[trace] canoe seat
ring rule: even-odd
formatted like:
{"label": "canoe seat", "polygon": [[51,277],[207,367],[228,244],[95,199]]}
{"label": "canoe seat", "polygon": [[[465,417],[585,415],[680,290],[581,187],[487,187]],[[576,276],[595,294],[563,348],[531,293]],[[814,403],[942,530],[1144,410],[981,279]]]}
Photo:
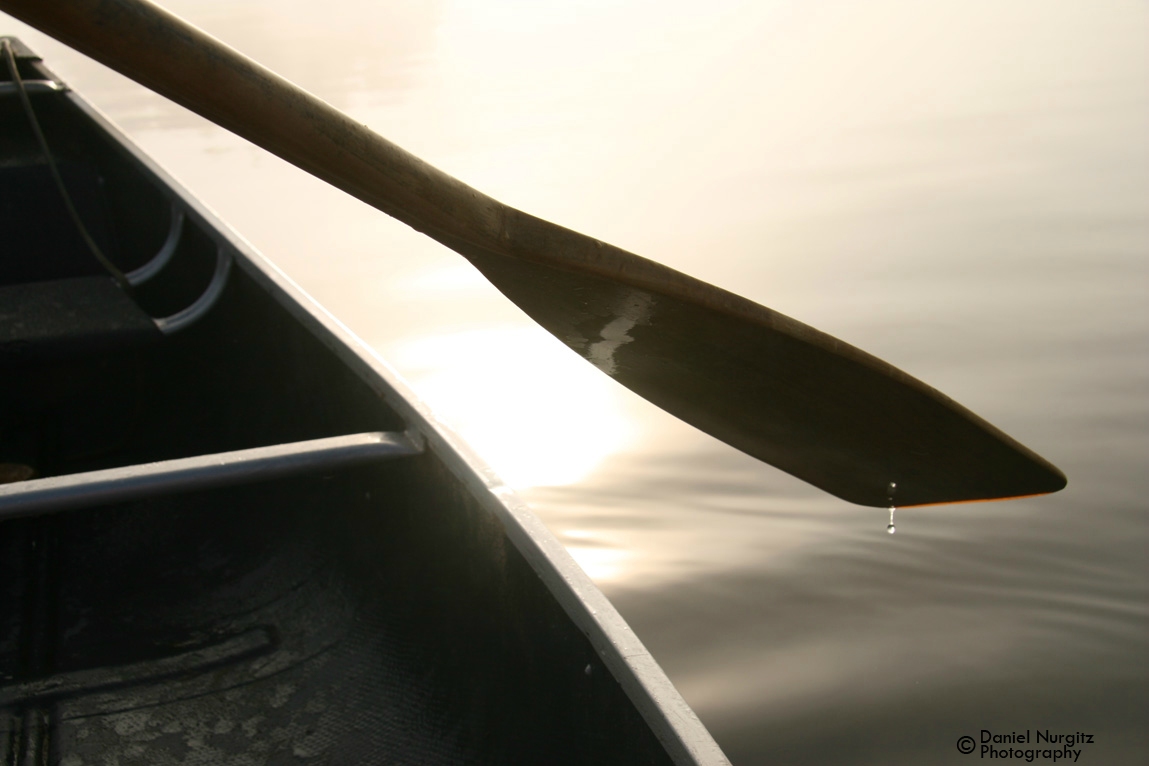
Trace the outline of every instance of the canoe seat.
{"label": "canoe seat", "polygon": [[65,358],[145,345],[159,340],[163,336],[154,320],[141,310],[108,276],[92,276],[5,286],[0,287],[0,365]]}
{"label": "canoe seat", "polygon": [[[165,318],[151,318],[103,272],[75,222],[68,223],[62,190],[43,161],[24,160],[0,168],[0,367],[97,354],[149,344],[194,324],[211,310],[226,285],[232,259],[228,248],[218,243],[212,279],[198,299],[179,312]],[[105,181],[93,164],[68,160],[57,166],[67,194],[90,237],[115,262],[120,257],[106,213],[110,207],[104,193]],[[180,245],[186,217],[183,202],[173,198],[168,235],[158,251],[146,263],[124,275],[134,289],[162,272]],[[35,155],[35,147],[27,146],[26,153]]]}

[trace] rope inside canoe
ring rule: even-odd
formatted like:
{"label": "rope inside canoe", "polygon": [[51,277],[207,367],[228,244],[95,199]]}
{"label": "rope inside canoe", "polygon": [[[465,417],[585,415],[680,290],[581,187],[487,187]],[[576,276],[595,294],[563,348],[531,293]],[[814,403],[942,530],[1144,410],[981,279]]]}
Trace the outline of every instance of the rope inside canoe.
{"label": "rope inside canoe", "polygon": [[11,78],[17,89],[22,104],[55,183],[70,217],[91,253],[124,291],[130,293],[131,288],[126,276],[103,253],[92,237],[81,219],[65,186],[57,165],[51,153],[20,75],[12,48],[8,39],[0,41]]}

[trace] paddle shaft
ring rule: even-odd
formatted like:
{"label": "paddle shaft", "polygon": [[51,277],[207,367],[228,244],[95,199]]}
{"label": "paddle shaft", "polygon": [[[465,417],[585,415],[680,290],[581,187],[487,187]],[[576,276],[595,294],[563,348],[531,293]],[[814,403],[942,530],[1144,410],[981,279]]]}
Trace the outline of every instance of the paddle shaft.
{"label": "paddle shaft", "polygon": [[141,0],[2,0],[0,8],[129,77],[421,231],[439,230],[489,243],[499,238],[502,205],[424,162],[320,100],[164,10]]}

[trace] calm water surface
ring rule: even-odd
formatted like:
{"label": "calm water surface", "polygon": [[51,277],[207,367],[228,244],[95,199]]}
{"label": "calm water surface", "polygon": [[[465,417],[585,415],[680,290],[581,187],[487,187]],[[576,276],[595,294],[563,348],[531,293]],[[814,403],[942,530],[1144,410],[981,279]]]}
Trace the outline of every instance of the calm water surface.
{"label": "calm water surface", "polygon": [[900,511],[896,536],[886,534],[886,512],[846,505],[703,436],[619,388],[537,329],[457,256],[3,16],[2,30],[21,34],[58,72],[398,369],[534,506],[621,610],[736,764],[956,764],[973,762],[954,748],[959,735],[1031,729],[1093,733],[1079,763],[1140,765],[1149,759],[1149,500],[1149,6],[1142,2],[958,1],[909,2],[419,1],[170,0],[166,5],[433,163],[501,200],[726,287],[865,348],[949,394],[1057,464],[1070,477],[1068,490],[1042,499]]}

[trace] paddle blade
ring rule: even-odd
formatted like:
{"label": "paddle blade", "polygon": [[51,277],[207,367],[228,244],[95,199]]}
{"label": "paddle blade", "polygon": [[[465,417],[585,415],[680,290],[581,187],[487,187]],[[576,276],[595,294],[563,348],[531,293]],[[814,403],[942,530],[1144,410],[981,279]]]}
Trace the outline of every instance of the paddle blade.
{"label": "paddle blade", "polygon": [[679,274],[665,290],[633,286],[617,276],[610,279],[500,254],[449,238],[443,242],[462,253],[507,297],[582,357],[641,396],[718,439],[845,500],[867,506],[890,506],[889,484],[896,484],[893,502],[899,506],[1003,498],[1054,492],[1065,486],[1066,478],[1054,466],[951,400],[894,367],[821,332],[717,288]]}

